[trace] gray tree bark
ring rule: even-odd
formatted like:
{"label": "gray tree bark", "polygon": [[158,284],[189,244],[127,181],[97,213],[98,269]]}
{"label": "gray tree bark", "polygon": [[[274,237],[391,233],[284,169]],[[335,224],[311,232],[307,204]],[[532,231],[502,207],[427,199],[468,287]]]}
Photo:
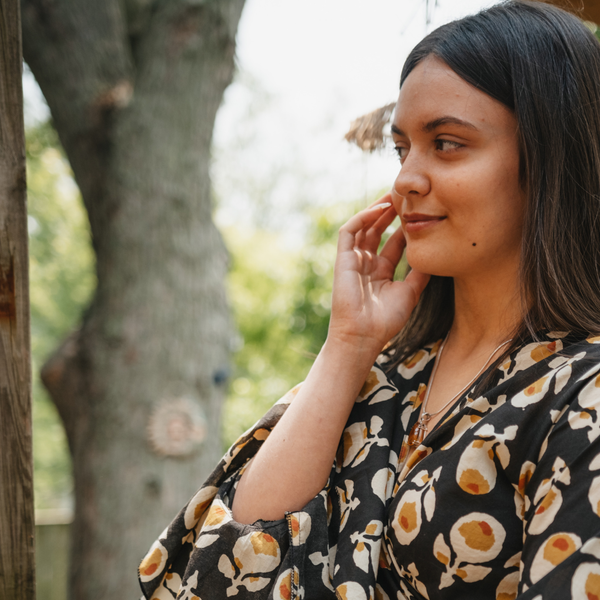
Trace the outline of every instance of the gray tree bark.
{"label": "gray tree bark", "polygon": [[44,366],[42,376],[64,422],[73,460],[76,505],[69,596],[75,600],[124,599],[140,595],[135,570],[147,547],[199,485],[220,455],[220,412],[227,370],[230,324],[224,286],[228,254],[211,219],[210,150],[215,115],[234,70],[235,35],[244,0],[21,0],[24,56],[43,91],[88,211],[97,261],[97,290],[80,329],[70,336]]}
{"label": "gray tree bark", "polygon": [[22,63],[19,6],[18,0],[0,0],[0,598],[15,600],[35,600],[34,555],[34,525],[31,432],[31,392],[28,251],[22,84]]}

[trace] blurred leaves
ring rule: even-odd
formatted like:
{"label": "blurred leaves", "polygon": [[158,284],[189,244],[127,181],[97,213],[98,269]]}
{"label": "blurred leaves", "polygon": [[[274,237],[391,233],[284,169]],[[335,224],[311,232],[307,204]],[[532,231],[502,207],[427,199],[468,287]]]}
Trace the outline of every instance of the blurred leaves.
{"label": "blurred leaves", "polygon": [[89,226],[77,187],[73,180],[69,165],[62,152],[57,135],[51,124],[47,122],[28,129],[26,136],[30,270],[31,331],[32,337],[34,479],[36,508],[54,508],[70,506],[72,485],[70,461],[65,435],[55,408],[44,389],[39,378],[39,370],[50,353],[77,324],[95,286],[94,257],[90,242]]}
{"label": "blurred leaves", "polygon": [[[331,290],[338,229],[362,204],[347,203],[311,210],[302,246],[292,244],[285,228],[250,226],[230,226],[223,232],[232,257],[228,284],[238,334],[233,371],[223,417],[223,444],[227,447],[289,389],[305,377],[326,338],[331,304]],[[79,322],[95,286],[94,258],[86,213],[52,124],[46,123],[29,129],[27,134],[33,370],[34,376],[34,453],[36,508],[55,508],[69,506],[72,485],[70,462],[65,435],[58,416],[39,379],[39,370],[48,356]]]}
{"label": "blurred leaves", "polygon": [[230,228],[224,232],[227,244],[232,256],[232,264],[229,278],[229,291],[239,335],[239,348],[234,357],[235,365],[224,417],[224,446],[229,446],[244,430],[248,428],[278,399],[293,386],[304,379],[326,337],[331,303],[331,286],[338,227],[354,212],[352,204],[315,211],[303,250],[290,248],[284,233],[254,229]]}
{"label": "blurred leaves", "polygon": [[[226,241],[232,255],[232,265],[229,281],[229,292],[239,333],[240,348],[235,355],[235,368],[224,416],[224,444],[227,448],[238,435],[248,428],[278,399],[292,387],[304,379],[327,336],[331,305],[331,296],[338,230],[349,217],[363,207],[364,203],[347,202],[310,211],[311,218],[303,247],[296,250],[287,246],[285,234],[271,231],[232,228],[224,232]],[[407,264],[403,259],[396,272],[404,273]],[[382,240],[382,245],[390,235],[387,231]]]}

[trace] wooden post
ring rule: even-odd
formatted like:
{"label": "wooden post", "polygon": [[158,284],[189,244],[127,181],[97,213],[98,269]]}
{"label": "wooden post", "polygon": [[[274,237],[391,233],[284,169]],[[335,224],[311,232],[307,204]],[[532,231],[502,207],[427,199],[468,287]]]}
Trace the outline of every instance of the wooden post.
{"label": "wooden post", "polygon": [[600,0],[585,0],[581,1],[565,0],[543,0],[545,1],[558,6],[575,14],[584,20],[591,21],[597,24],[600,23]]}
{"label": "wooden post", "polygon": [[0,0],[0,600],[35,600],[33,483],[32,470],[30,333],[29,316],[28,252],[22,80],[22,56],[20,10],[19,0]]}

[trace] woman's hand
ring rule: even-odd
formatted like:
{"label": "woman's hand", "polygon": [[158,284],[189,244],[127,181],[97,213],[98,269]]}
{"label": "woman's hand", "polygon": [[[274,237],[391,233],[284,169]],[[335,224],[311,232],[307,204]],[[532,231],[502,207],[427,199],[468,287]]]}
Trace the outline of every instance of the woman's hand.
{"label": "woman's hand", "polygon": [[400,226],[386,242],[381,251],[377,254],[382,235],[397,215],[391,203],[391,195],[387,194],[368,208],[355,215],[339,230],[338,250],[334,273],[332,309],[328,338],[328,342],[339,341],[353,345],[357,344],[378,354],[386,343],[398,333],[407,321],[429,279],[429,275],[412,270],[404,281],[393,281],[395,270],[402,256],[406,243]]}
{"label": "woman's hand", "polygon": [[241,523],[252,523],[258,519],[273,520],[282,518],[286,512],[301,510],[325,485],[348,417],[376,357],[384,345],[404,326],[430,276],[412,271],[404,282],[393,282],[393,274],[405,248],[405,240],[400,227],[388,240],[378,256],[377,251],[383,233],[397,215],[391,205],[381,206],[391,200],[388,194],[370,208],[355,215],[341,228],[335,270],[331,321],[327,340],[291,404],[244,473],[237,488],[233,505],[233,517]]}

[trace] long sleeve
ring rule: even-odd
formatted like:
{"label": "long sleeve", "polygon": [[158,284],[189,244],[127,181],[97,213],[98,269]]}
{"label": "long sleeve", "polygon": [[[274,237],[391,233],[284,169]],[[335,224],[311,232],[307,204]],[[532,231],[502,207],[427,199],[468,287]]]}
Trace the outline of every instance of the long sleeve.
{"label": "long sleeve", "polygon": [[259,521],[250,525],[240,524],[233,519],[230,506],[245,465],[254,456],[293,398],[296,388],[280,401],[261,421],[234,444],[204,485],[151,547],[139,570],[142,589],[147,600],[192,600],[231,596],[239,600],[272,600],[302,598],[365,600],[372,596],[377,583],[386,506],[391,494],[398,457],[394,449],[404,434],[400,423],[399,398],[397,390],[379,367],[375,365],[356,401],[340,443],[328,482],[323,490],[300,511],[287,513],[284,519],[269,522]]}
{"label": "long sleeve", "polygon": [[[139,578],[144,598],[158,600],[177,598],[193,598],[196,594],[191,591],[199,585],[198,579],[220,572],[218,568],[222,568],[229,580],[229,588],[242,587],[255,591],[265,584],[262,577],[245,577],[251,568],[259,568],[260,572],[272,571],[280,565],[282,555],[287,551],[287,520],[250,526],[242,525],[233,521],[228,505],[228,494],[239,478],[247,462],[253,457],[287,408],[298,388],[294,388],[272,407],[262,419],[234,443],[199,490],[152,545],[139,567]],[[249,547],[256,549],[255,565],[248,562],[240,567],[236,563],[237,555]],[[220,552],[225,557],[224,547],[229,547],[231,562],[227,564],[226,559],[213,561],[212,555]],[[202,562],[209,568],[194,570],[194,566]],[[238,576],[231,577],[237,566]]]}
{"label": "long sleeve", "polygon": [[554,415],[555,425],[550,431],[540,450],[540,457],[536,464],[526,465],[524,471],[525,500],[524,539],[521,569],[520,599],[562,600],[568,598],[589,600],[600,598],[600,364],[595,364],[575,381],[573,393],[577,396],[566,409]]}

